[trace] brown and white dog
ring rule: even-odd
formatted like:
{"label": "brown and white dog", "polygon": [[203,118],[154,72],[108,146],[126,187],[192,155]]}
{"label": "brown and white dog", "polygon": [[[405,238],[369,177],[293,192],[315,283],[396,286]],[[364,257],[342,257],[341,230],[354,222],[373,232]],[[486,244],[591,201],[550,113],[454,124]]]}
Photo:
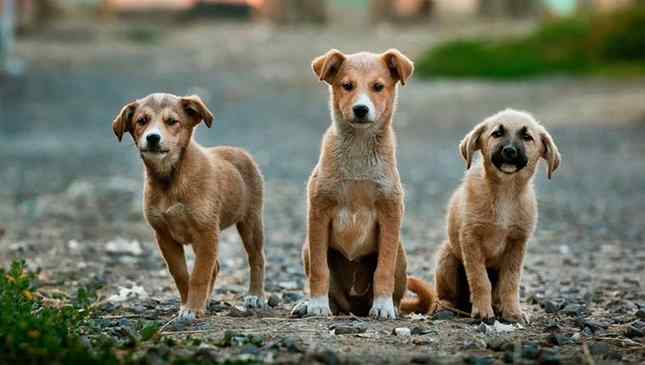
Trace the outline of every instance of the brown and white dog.
{"label": "brown and white dog", "polygon": [[[463,182],[453,195],[449,203],[448,222],[448,240],[442,243],[437,254],[435,286],[439,307],[457,308],[471,313],[472,317],[488,320],[495,316],[495,311],[506,321],[528,321],[520,306],[519,289],[527,241],[533,235],[537,222],[538,213],[533,181],[538,161],[542,158],[547,161],[547,175],[549,179],[560,164],[560,154],[550,134],[529,113],[507,109],[488,118],[476,126],[462,141],[459,149],[468,170]],[[471,168],[473,157],[478,149],[483,157]]]}
{"label": "brown and white dog", "polygon": [[[305,271],[309,281],[310,299],[296,306],[294,311],[323,316],[340,313],[352,313],[382,319],[396,319],[400,304],[403,311],[407,311],[407,305],[417,308],[428,304],[429,299],[420,295],[415,303],[400,303],[406,288],[406,257],[400,234],[404,211],[404,195],[397,167],[395,137],[392,126],[396,104],[398,83],[404,85],[413,74],[413,63],[397,50],[390,50],[382,54],[364,53],[346,55],[334,49],[313,60],[312,67],[317,77],[329,85],[332,123],[323,138],[320,158],[308,182],[308,230],[302,253]],[[415,279],[410,278],[412,285],[417,283]]]}
{"label": "brown and white dog", "polygon": [[[220,231],[235,224],[248,254],[250,268],[250,289],[244,303],[249,307],[264,307],[263,198],[263,179],[259,169],[251,156],[242,149],[231,147],[204,148],[193,140],[193,130],[202,120],[210,128],[213,121],[213,115],[198,96],[179,97],[174,95],[157,93],[125,105],[113,121],[113,130],[119,141],[127,131],[131,135],[145,166],[144,215],[154,230],[157,243],[181,296],[180,320],[191,321],[197,316],[203,314],[211,293],[219,270],[218,257],[218,242]],[[196,260],[192,273],[188,273],[184,253],[184,245],[192,245]]]}

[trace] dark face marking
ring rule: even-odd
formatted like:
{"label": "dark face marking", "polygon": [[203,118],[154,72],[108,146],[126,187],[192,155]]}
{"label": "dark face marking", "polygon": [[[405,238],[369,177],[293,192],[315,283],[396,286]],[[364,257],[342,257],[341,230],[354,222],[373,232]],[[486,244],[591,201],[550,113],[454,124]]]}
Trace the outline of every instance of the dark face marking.
{"label": "dark face marking", "polygon": [[515,167],[515,171],[513,173],[521,170],[528,165],[528,159],[524,143],[527,142],[528,130],[525,126],[515,133],[512,131],[507,131],[505,127],[501,124],[491,133],[491,137],[497,140],[491,159],[494,166],[499,170],[505,173],[510,173],[502,168],[505,165],[511,165]]}

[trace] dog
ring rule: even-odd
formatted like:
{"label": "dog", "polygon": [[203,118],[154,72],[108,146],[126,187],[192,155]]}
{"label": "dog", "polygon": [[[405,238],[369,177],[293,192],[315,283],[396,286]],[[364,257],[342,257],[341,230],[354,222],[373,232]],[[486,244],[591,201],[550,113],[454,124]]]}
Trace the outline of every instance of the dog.
{"label": "dog", "polygon": [[343,313],[349,313],[381,319],[396,319],[398,311],[427,306],[426,299],[421,293],[417,299],[402,301],[408,281],[415,288],[420,286],[417,278],[406,278],[406,256],[400,233],[404,212],[404,193],[397,168],[395,135],[392,126],[396,104],[398,84],[405,85],[413,74],[414,66],[410,59],[394,48],[382,54],[362,53],[347,55],[333,49],[312,61],[313,71],[318,79],[328,85],[330,93],[331,125],[324,134],[320,158],[308,181],[307,236],[302,248],[302,257],[310,291],[310,299],[294,307],[294,312],[322,316]]}
{"label": "dog", "polygon": [[[533,179],[540,157],[547,161],[547,175],[549,180],[560,164],[560,153],[550,134],[529,113],[508,109],[487,118],[466,135],[458,148],[466,164],[467,173],[462,183],[452,196],[448,206],[448,240],[441,244],[436,257],[435,288],[424,288],[439,300],[435,308],[451,308],[469,312],[475,318],[488,321],[495,317],[495,311],[504,320],[512,322],[528,322],[528,318],[520,306],[519,290],[527,242],[535,231],[538,215]],[[471,168],[473,157],[477,150],[481,152],[481,159]]]}
{"label": "dog", "polygon": [[[158,246],[179,291],[181,302],[178,320],[191,321],[204,313],[219,270],[218,255],[218,244],[220,231],[235,224],[246,250],[250,267],[250,283],[248,295],[245,299],[245,306],[252,308],[264,308],[266,304],[264,296],[263,207],[263,177],[253,158],[245,151],[239,148],[225,146],[206,149],[193,140],[193,129],[203,121],[210,129],[213,122],[213,115],[198,95],[179,97],[174,95],[158,93],[149,95],[124,106],[113,121],[113,130],[118,140],[127,132],[131,135],[145,167],[144,214],[149,225],[153,228]],[[188,273],[184,253],[184,245],[191,245],[195,255],[195,263],[192,272]]]}

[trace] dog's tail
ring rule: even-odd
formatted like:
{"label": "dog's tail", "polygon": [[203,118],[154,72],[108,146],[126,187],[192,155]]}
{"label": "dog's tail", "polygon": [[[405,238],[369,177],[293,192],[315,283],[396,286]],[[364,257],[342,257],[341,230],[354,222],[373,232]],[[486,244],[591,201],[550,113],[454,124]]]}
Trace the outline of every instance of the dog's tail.
{"label": "dog's tail", "polygon": [[404,298],[400,304],[400,310],[404,313],[411,313],[428,314],[434,312],[437,306],[437,303],[435,291],[432,285],[419,278],[412,276],[407,276],[407,288],[411,291],[416,294],[417,298]]}

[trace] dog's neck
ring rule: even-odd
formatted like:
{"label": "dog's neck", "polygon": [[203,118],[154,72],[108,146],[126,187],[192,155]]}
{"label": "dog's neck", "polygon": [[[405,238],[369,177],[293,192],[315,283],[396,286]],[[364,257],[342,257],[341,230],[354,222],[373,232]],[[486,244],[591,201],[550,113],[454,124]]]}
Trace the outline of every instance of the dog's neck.
{"label": "dog's neck", "polygon": [[527,167],[523,170],[510,175],[506,175],[491,164],[480,159],[480,161],[476,169],[473,169],[473,173],[480,174],[485,185],[488,191],[492,193],[492,196],[496,196],[500,197],[507,196],[516,196],[526,191],[532,185],[533,179],[533,173],[529,172],[530,167]]}
{"label": "dog's neck", "polygon": [[334,120],[330,132],[331,142],[329,146],[328,156],[333,162],[333,167],[340,178],[350,180],[371,180],[379,181],[385,178],[390,167],[396,168],[395,143],[395,137],[389,121],[376,128],[372,127],[363,129],[355,128],[341,121]]}
{"label": "dog's neck", "polygon": [[188,145],[181,149],[176,156],[172,156],[168,155],[161,159],[156,160],[148,159],[143,159],[148,183],[152,184],[164,190],[167,190],[180,184],[179,178],[186,178],[184,171],[182,173],[182,167],[190,163],[189,161],[197,158],[201,152],[198,144],[191,140]]}

